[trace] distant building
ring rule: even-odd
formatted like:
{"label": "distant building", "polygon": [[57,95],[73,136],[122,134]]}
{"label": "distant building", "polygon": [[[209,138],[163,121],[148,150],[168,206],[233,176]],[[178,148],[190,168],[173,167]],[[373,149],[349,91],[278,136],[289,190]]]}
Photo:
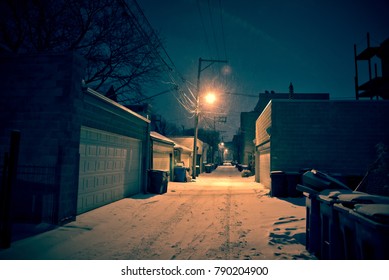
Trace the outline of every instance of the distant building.
{"label": "distant building", "polygon": [[[206,163],[207,154],[209,147],[210,146],[199,139],[197,139],[197,154],[196,163],[199,167],[200,168],[199,172],[202,173],[203,171],[203,164]],[[192,152],[193,150],[194,139],[193,136],[170,136],[170,140],[171,139],[176,143],[191,149]],[[189,166],[192,170],[192,160],[190,160],[190,166]]]}

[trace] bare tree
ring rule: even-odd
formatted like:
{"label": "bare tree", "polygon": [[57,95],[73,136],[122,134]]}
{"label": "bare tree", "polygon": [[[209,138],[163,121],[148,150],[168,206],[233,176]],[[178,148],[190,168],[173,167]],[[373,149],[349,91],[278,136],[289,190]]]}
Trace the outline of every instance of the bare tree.
{"label": "bare tree", "polygon": [[158,56],[158,52],[161,45],[159,40],[151,28],[144,25],[140,19],[143,15],[137,12],[138,5],[134,2],[122,0],[0,0],[0,47],[15,53],[58,52],[65,51],[77,51],[85,57],[87,63],[85,83],[96,90],[106,92],[112,85],[115,89],[118,101],[132,101],[142,98],[142,85],[157,78],[163,65]]}

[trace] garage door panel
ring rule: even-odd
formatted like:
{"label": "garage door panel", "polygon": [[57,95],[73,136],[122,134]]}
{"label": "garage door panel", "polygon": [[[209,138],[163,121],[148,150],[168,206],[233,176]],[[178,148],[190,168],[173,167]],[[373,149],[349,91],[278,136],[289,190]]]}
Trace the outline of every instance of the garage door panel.
{"label": "garage door panel", "polygon": [[267,187],[270,188],[271,181],[270,174],[270,149],[265,149],[267,150],[260,151],[260,156],[259,163],[260,161],[259,171],[260,175],[259,173],[260,182]]}
{"label": "garage door panel", "polygon": [[141,142],[135,139],[98,130],[86,127],[82,127],[80,146],[80,169],[79,178],[78,211],[79,214],[112,202],[129,195],[138,193],[140,190]]}

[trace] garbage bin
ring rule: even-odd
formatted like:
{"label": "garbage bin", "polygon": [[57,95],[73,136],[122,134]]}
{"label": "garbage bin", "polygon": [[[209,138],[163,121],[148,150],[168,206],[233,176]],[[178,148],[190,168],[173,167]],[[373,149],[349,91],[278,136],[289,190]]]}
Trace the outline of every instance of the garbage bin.
{"label": "garbage bin", "polygon": [[350,188],[335,178],[327,174],[314,169],[310,171],[305,172],[302,176],[302,185],[309,187],[316,190],[320,192],[321,191],[327,189],[344,189],[351,190]]}
{"label": "garbage bin", "polygon": [[174,180],[177,182],[185,182],[187,181],[186,176],[186,168],[183,166],[175,166],[174,169]]}
{"label": "garbage bin", "polygon": [[314,254],[319,258],[321,258],[322,224],[320,213],[320,203],[318,199],[320,192],[329,192],[328,190],[340,189],[352,191],[348,187],[336,179],[322,172],[312,169],[304,173],[301,178],[302,184],[298,184],[296,188],[297,190],[302,192],[306,198],[306,249],[310,252]]}
{"label": "garbage bin", "polygon": [[[335,211],[334,213],[339,220],[339,228],[341,236],[340,241],[340,246],[343,250],[344,259],[363,259],[370,253],[365,253],[372,250],[363,245],[357,246],[357,244],[361,244],[361,234],[362,230],[360,224],[362,220],[360,216],[356,215],[356,205],[361,204],[366,205],[385,204],[389,204],[389,197],[375,195],[371,195],[363,193],[354,193],[350,194],[343,194],[338,196],[337,203],[333,207]],[[361,210],[363,212],[364,207],[358,206]],[[369,205],[366,209],[373,207]],[[371,234],[369,238],[374,238]],[[367,225],[366,219],[364,225]]]}
{"label": "garbage bin", "polygon": [[210,164],[206,164],[205,167],[205,172],[207,173],[211,173],[212,171],[212,165]]}
{"label": "garbage bin", "polygon": [[319,193],[318,191],[309,187],[299,184],[296,187],[297,190],[302,192],[305,197],[306,205],[306,248],[309,252],[314,254],[318,257],[320,257],[320,242],[321,238],[320,236],[321,232],[320,213],[320,204],[317,198]]}
{"label": "garbage bin", "polygon": [[338,200],[339,195],[346,194],[356,193],[363,194],[361,193],[343,189],[337,190],[330,190],[323,190],[318,196],[318,200],[320,205],[320,220],[321,224],[320,243],[320,253],[321,259],[325,259],[336,260],[345,259],[344,254],[343,246],[341,241],[342,239],[341,235],[338,215],[335,214],[333,206]]}
{"label": "garbage bin", "polygon": [[389,260],[389,204],[356,204],[353,212],[349,212],[353,216],[356,222],[355,225],[357,239],[356,240],[357,244],[356,245],[360,258],[366,260]]}
{"label": "garbage bin", "polygon": [[168,182],[168,177],[169,173],[167,171],[161,170],[149,170],[149,177],[148,192],[158,194],[162,194],[167,192]]}
{"label": "garbage bin", "polygon": [[198,165],[196,165],[196,176],[199,176],[200,172],[200,166]]}
{"label": "garbage bin", "polygon": [[271,174],[271,188],[270,195],[273,197],[287,197],[288,193],[287,188],[287,183],[285,173],[282,171],[272,171]]}

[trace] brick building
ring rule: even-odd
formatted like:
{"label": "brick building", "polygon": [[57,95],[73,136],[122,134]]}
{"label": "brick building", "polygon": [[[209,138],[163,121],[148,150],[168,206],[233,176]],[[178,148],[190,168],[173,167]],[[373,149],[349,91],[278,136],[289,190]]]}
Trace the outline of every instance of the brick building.
{"label": "brick building", "polygon": [[271,184],[270,171],[297,172],[304,168],[314,168],[326,172],[340,174],[346,176],[363,176],[376,157],[376,145],[380,143],[389,144],[389,132],[388,128],[389,112],[389,101],[314,101],[292,100],[271,100],[256,121],[256,135],[255,139],[256,151],[256,180],[269,188]]}
{"label": "brick building", "polygon": [[[82,82],[85,68],[83,59],[73,53],[38,55],[3,55],[0,61],[0,75],[2,79],[0,102],[0,159],[3,164],[5,154],[9,149],[9,135],[12,130],[19,130],[21,134],[18,173],[19,181],[24,180],[14,191],[13,203],[21,221],[46,222],[57,224],[72,220],[79,214],[109,203],[130,195],[145,191],[147,184],[147,172],[150,154],[149,120],[94,91],[83,87]],[[25,173],[23,167],[30,167],[29,171]]]}

